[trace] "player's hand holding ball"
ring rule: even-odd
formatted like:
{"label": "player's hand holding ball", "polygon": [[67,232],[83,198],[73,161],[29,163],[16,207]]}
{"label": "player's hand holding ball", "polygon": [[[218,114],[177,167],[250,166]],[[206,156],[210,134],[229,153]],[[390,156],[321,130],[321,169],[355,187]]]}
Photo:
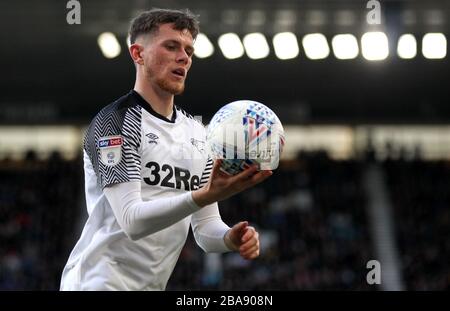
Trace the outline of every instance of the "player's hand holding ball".
{"label": "player's hand holding ball", "polygon": [[280,157],[285,142],[284,130],[280,121],[273,111],[263,104],[254,101],[243,100],[233,102],[223,107],[215,114],[207,128],[207,141],[211,156],[215,161],[209,180],[203,188],[193,192],[193,199],[200,206],[204,206],[214,202],[226,199],[267,179],[278,166]]}

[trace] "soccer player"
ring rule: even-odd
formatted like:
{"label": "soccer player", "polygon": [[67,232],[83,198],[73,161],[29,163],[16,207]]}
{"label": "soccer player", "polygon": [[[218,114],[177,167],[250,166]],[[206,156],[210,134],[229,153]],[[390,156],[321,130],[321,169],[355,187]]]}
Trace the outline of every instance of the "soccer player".
{"label": "soccer player", "polygon": [[257,171],[257,167],[252,167],[232,177],[220,171],[220,161],[211,161],[205,149],[205,130],[202,124],[180,108],[174,105],[174,96],[183,92],[185,80],[191,65],[194,50],[193,43],[199,31],[198,22],[190,11],[153,9],[141,14],[133,20],[130,29],[130,44],[129,51],[136,68],[136,80],[133,90],[102,109],[92,121],[84,139],[84,157],[85,187],[88,218],[81,235],[70,256],[62,274],[60,290],[164,290],[187,237],[190,224],[197,243],[206,252],[221,252],[238,251],[244,259],[255,259],[259,254],[259,234],[244,220],[230,228],[220,218],[217,202],[262,182],[271,175],[272,171]]}

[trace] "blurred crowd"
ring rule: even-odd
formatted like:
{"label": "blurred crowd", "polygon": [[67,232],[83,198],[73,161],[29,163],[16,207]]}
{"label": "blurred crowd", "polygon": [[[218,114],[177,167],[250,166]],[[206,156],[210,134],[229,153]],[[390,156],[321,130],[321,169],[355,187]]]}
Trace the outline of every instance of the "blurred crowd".
{"label": "blurred crowd", "polygon": [[393,206],[397,243],[401,257],[402,272],[408,290],[450,290],[450,162],[442,161],[434,162],[389,160],[384,163]]}
{"label": "blurred crowd", "polygon": [[[246,220],[260,232],[261,254],[257,260],[247,261],[234,253],[205,255],[190,234],[167,288],[174,290],[378,290],[378,286],[366,284],[367,262],[376,258],[373,252],[374,246],[368,229],[367,196],[361,181],[366,162],[362,160],[335,161],[322,152],[302,154],[295,160],[284,161],[268,181],[219,204],[222,217],[230,226],[239,221]],[[63,159],[56,153],[46,160],[39,160],[31,151],[24,160],[0,160],[0,290],[58,290],[62,269],[74,244],[80,235],[85,216],[82,163],[81,158],[69,161]],[[401,261],[402,275],[407,289],[420,290],[433,290],[450,289],[450,270],[447,264],[450,260],[450,162],[427,162],[415,159],[386,159],[380,163],[386,172],[388,187],[392,201],[396,238]]]}
{"label": "blurred crowd", "polygon": [[59,282],[61,273],[70,251],[79,235],[77,226],[83,211],[81,191],[82,187],[82,172],[79,160],[73,161],[64,161],[56,152],[48,160],[39,160],[34,152],[29,152],[24,160],[19,161],[7,159],[0,160],[0,290],[55,290],[59,288]]}

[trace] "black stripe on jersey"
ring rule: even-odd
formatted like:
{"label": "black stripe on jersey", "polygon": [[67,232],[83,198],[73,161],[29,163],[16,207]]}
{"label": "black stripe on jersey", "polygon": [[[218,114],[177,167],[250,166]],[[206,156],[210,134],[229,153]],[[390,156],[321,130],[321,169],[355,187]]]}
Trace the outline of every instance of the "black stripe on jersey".
{"label": "black stripe on jersey", "polygon": [[[103,188],[108,185],[135,180],[139,182],[141,178],[140,173],[141,164],[140,155],[138,151],[141,143],[141,107],[131,98],[129,93],[101,110],[93,120],[90,125],[85,137],[84,144],[84,148],[90,159],[97,177],[99,186]],[[122,153],[120,162],[113,166],[106,166],[100,159],[100,150],[98,146],[98,142],[100,138],[110,136],[116,136],[121,135],[123,139],[122,148]]]}
{"label": "black stripe on jersey", "polygon": [[178,106],[175,105],[174,107],[175,107],[177,111],[178,111],[184,115],[188,118],[194,120],[200,124],[200,125],[204,127],[204,125],[199,119],[194,117],[183,109]]}
{"label": "black stripe on jersey", "polygon": [[207,161],[207,163],[203,172],[200,180],[200,184],[199,188],[202,188],[207,182],[210,176],[212,170],[213,164],[213,160],[209,157]]}

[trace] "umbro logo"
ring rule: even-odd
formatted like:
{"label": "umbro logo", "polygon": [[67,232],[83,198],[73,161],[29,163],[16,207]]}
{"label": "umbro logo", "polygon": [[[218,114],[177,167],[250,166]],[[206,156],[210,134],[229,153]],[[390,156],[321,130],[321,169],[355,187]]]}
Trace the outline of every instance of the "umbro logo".
{"label": "umbro logo", "polygon": [[155,134],[153,133],[150,133],[146,134],[146,138],[147,136],[149,139],[148,143],[149,142],[151,144],[155,144],[159,143],[156,141],[160,138]]}

